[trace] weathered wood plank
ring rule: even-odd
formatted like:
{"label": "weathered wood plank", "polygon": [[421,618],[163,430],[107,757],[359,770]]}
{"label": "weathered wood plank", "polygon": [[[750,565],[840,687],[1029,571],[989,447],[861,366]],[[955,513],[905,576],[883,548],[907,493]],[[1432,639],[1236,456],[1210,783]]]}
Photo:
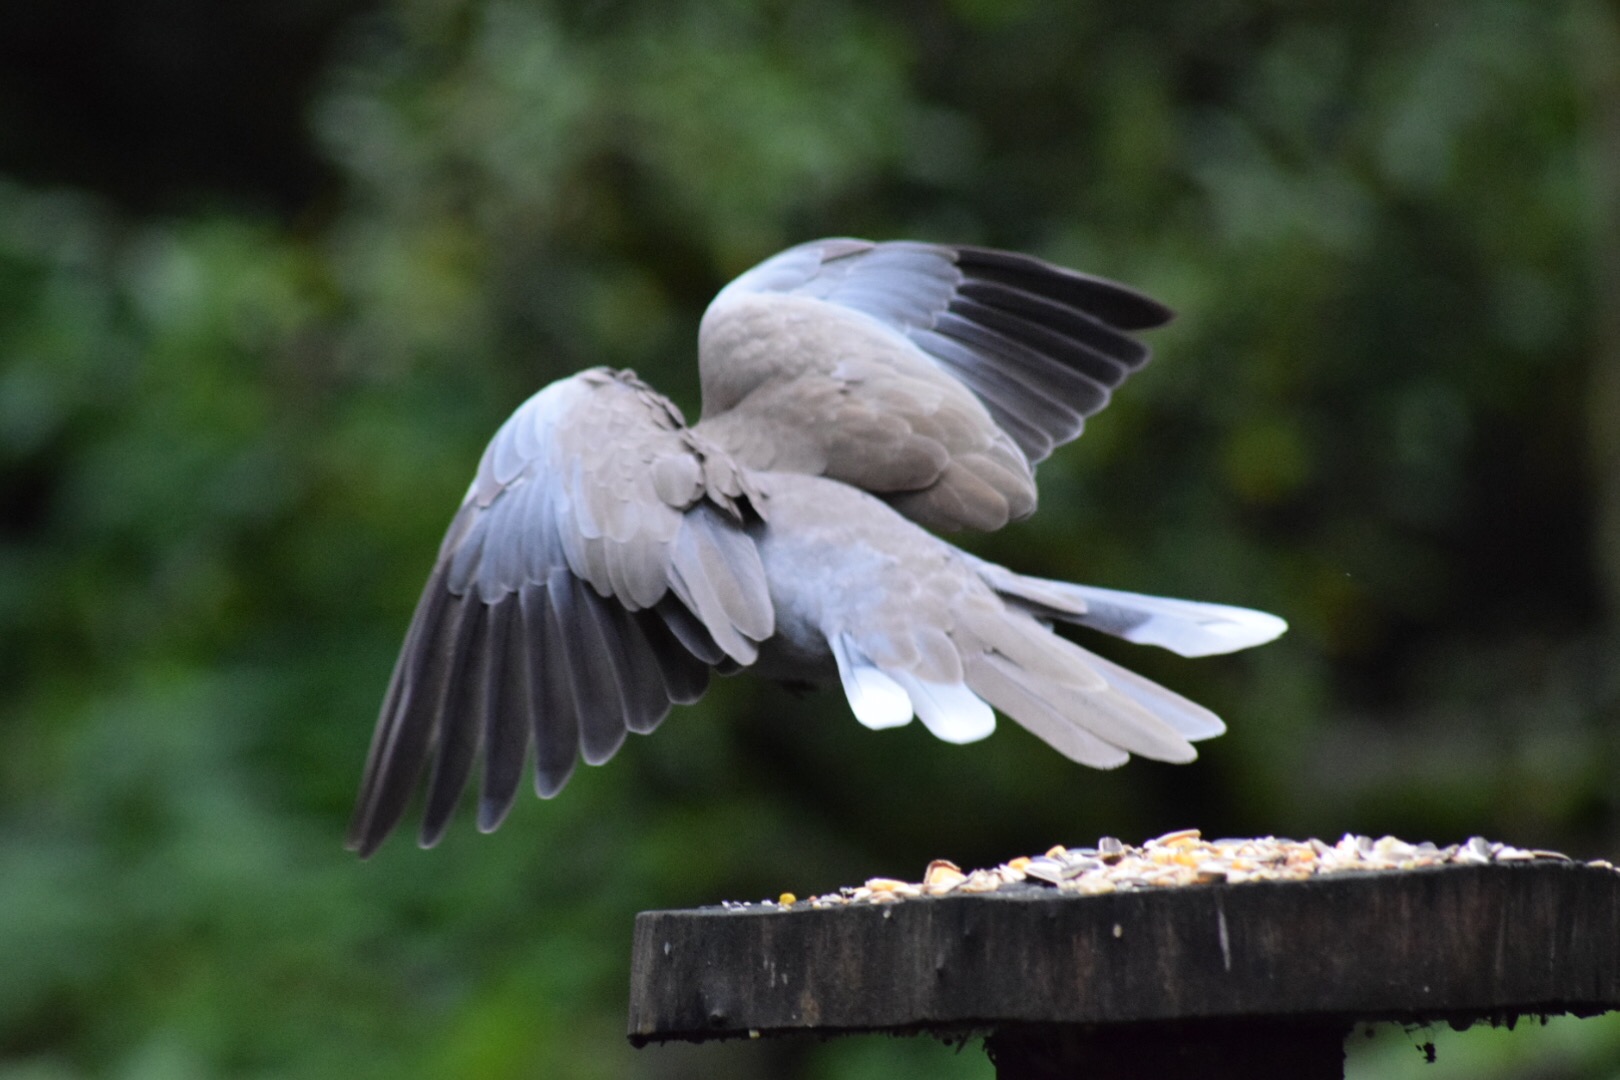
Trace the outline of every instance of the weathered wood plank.
{"label": "weathered wood plank", "polygon": [[1316,877],[1307,881],[1212,885],[1079,897],[1032,885],[993,893],[811,910],[704,909],[642,913],[636,921],[630,1015],[632,1042],[798,1032],[993,1030],[1017,1024],[1117,1025],[1215,1020],[1327,1023],[1378,1019],[1467,1021],[1538,1013],[1592,1013],[1620,1007],[1620,873],[1575,863],[1535,862]]}

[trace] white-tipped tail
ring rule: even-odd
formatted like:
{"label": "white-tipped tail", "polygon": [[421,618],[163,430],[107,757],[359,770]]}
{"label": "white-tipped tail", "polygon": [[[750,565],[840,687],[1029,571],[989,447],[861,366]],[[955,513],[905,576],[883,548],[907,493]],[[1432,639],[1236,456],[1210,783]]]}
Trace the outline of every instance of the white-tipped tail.
{"label": "white-tipped tail", "polygon": [[891,677],[905,690],[918,717],[933,735],[946,742],[962,744],[987,738],[995,730],[995,717],[993,709],[965,685],[929,682],[901,672],[894,672]]}
{"label": "white-tipped tail", "polygon": [[977,558],[970,560],[980,577],[1005,598],[1031,605],[1031,613],[1081,625],[1136,643],[1160,646],[1188,658],[1233,652],[1272,641],[1288,629],[1287,621],[1268,613],[1242,607],[1140,594],[1023,575]]}
{"label": "white-tipped tail", "polygon": [[873,664],[850,643],[847,635],[837,634],[830,641],[846,698],[858,721],[869,729],[878,730],[901,726],[910,722],[913,716],[912,702],[904,688]]}
{"label": "white-tipped tail", "polygon": [[1086,612],[1074,621],[1136,643],[1156,645],[1190,658],[1227,653],[1263,644],[1280,636],[1287,628],[1286,620],[1271,614],[1241,607],[1137,594],[1085,585],[1067,586],[1085,602]]}

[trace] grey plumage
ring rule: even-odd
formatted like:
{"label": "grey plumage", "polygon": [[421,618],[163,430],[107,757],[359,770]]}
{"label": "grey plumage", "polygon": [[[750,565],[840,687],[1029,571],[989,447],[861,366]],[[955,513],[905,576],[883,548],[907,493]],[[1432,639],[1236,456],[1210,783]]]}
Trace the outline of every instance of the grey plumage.
{"label": "grey plumage", "polygon": [[747,467],[819,474],[879,494],[907,516],[929,527],[993,529],[1034,512],[1034,466],[1059,445],[1075,438],[1125,378],[1148,362],[1149,349],[1128,334],[1160,325],[1172,316],[1167,308],[1127,287],[1021,255],[970,247],[838,239],[806,243],[773,257],[722,289],[704,316],[698,345],[705,407],[698,428]]}
{"label": "grey plumage", "polygon": [[1131,334],[1166,322],[1169,310],[1128,288],[1019,255],[976,248],[836,239],[794,247],[744,274],[719,294],[705,316],[698,345],[705,409],[697,426],[632,373],[596,368],[549,385],[520,407],[494,437],[438,554],[383,702],[348,841],[368,856],[397,825],[426,773],[421,843],[439,841],[468,785],[478,786],[478,828],[495,829],[512,806],[532,746],[535,791],[543,798],[560,792],[580,759],[595,765],[705,691],[712,670],[798,681],[840,680],[857,719],[873,728],[920,720],[942,739],[964,743],[989,735],[999,710],[1075,761],[1107,769],[1135,754],[1179,763],[1196,756],[1191,743],[1225,730],[1209,711],[1054,634],[1057,620],[1196,656],[1234,650],[1275,638],[1286,624],[1263,613],[1026,577],[967,555],[924,529],[996,528],[1035,509],[1034,465],[1071,438],[1149,354]]}
{"label": "grey plumage", "polygon": [[437,842],[481,752],[485,763],[479,827],[492,830],[509,810],[528,743],[535,747],[535,787],[542,797],[553,796],[566,782],[579,758],[596,765],[612,757],[628,733],[653,731],[673,704],[701,696],[711,664],[751,664],[774,619],[762,565],[744,526],[758,517],[761,504],[748,476],[684,425],[675,407],[629,373],[594,369],[551,385],[526,402],[497,433],[450,528],[414,618],[380,715],[349,836],[350,845],[368,855],[400,821],[421,772],[432,764],[421,841]]}
{"label": "grey plumage", "polygon": [[992,719],[985,703],[1013,718],[1078,762],[1101,767],[1121,764],[1130,752],[1165,761],[1188,761],[1195,756],[1190,740],[1213,736],[1225,729],[1213,714],[1155,684],[1137,678],[1055,634],[1039,615],[1084,618],[1071,607],[1030,607],[1027,594],[1054,583],[1033,581],[972,557],[922,530],[870,495],[825,478],[773,473],[759,479],[772,507],[771,522],[755,530],[779,620],[777,636],[767,642],[755,670],[779,677],[804,678],[812,669],[825,678],[835,668],[859,720],[875,728],[906,722],[915,713],[935,734],[950,741],[970,741],[988,735]]}

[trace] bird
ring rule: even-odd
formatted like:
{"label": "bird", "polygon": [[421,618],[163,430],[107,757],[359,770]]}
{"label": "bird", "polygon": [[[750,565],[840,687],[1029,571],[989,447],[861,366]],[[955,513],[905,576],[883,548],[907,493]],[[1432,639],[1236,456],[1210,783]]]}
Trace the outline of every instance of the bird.
{"label": "bird", "polygon": [[651,733],[676,705],[698,701],[714,673],[841,686],[855,720],[873,730],[918,721],[948,743],[974,743],[993,732],[998,710],[1076,763],[1106,770],[1137,756],[1179,764],[1196,758],[1194,744],[1226,730],[1213,712],[1057,634],[1061,622],[1199,657],[1270,642],[1287,629],[1283,618],[1247,608],[1137,594],[1022,575],[961,550],[940,533],[995,530],[1036,511],[1035,466],[1081,430],[1151,354],[1135,334],[1169,321],[1170,309],[1130,287],[1018,253],[971,246],[832,238],[799,245],[769,258],[722,288],[702,317],[697,348],[703,412],[696,423],[633,372],[594,367],[552,383],[523,403],[495,434],[449,527],[414,614],[380,710],[346,844],[368,858],[400,824],[426,775],[419,844],[437,845],[477,772],[477,828],[495,830],[511,809],[531,758],[534,791],[546,799],[560,793],[579,762],[605,764],[631,733]]}

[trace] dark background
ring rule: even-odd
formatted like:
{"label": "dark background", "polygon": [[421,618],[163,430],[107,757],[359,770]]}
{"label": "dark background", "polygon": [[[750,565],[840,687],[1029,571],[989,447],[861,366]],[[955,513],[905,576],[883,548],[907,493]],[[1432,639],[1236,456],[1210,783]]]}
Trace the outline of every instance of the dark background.
{"label": "dark background", "polygon": [[[1323,3],[775,2],[768,0],[398,0],[383,2],[104,0],[0,8],[0,1077],[424,1076],[793,1077],[989,1076],[978,1051],[884,1040],[629,1051],[622,1038],[630,922],[637,909],[827,891],[879,874],[915,879],[935,856],[978,866],[1111,833],[1133,841],[1189,824],[1211,835],[1385,833],[1446,843],[1474,834],[1596,858],[1620,853],[1620,8],[1594,0]],[[694,328],[709,295],[775,249],[829,233],[1011,246],[1138,285],[1179,310],[1150,368],[1042,472],[1042,510],[1031,522],[963,544],[1028,573],[1263,607],[1291,620],[1288,636],[1254,653],[1200,661],[1086,642],[1220,711],[1232,729],[1188,768],[1137,762],[1105,775],[1075,767],[1011,725],[971,748],[858,728],[839,698],[732,679],[545,805],[528,798],[490,838],[463,822],[429,854],[398,838],[366,865],[340,850],[340,837],[379,699],[423,576],[485,440],[527,393],[592,363],[632,366],[695,413]],[[1439,1065],[1421,1067],[1422,1032],[1358,1040],[1351,1075],[1600,1077],[1620,1074],[1620,1027],[1596,1020],[1441,1038]]]}

